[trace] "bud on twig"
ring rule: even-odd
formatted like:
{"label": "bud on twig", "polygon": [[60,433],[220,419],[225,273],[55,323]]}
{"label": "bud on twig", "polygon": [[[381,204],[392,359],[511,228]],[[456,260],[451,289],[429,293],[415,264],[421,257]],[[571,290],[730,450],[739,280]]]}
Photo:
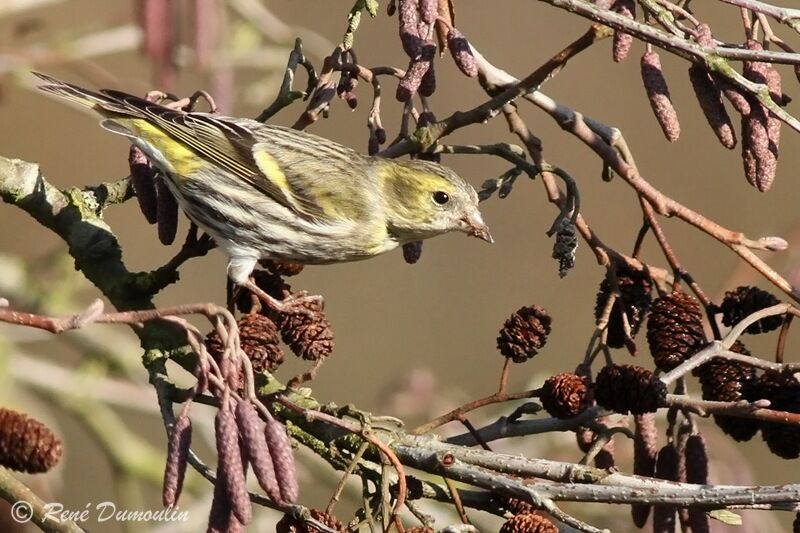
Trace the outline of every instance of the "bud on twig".
{"label": "bud on twig", "polygon": [[423,245],[422,241],[415,241],[409,243],[403,244],[402,248],[403,252],[403,256],[406,263],[411,264],[415,264],[420,259]]}

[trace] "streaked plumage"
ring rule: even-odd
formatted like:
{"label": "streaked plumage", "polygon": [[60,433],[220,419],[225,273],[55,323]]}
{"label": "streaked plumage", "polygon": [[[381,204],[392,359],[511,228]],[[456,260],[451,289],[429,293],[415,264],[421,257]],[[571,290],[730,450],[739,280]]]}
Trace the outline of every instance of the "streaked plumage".
{"label": "streaked plumage", "polygon": [[344,146],[311,134],[247,119],[173,110],[113,89],[94,92],[37,73],[47,83],[39,89],[91,108],[105,118],[100,122],[105,129],[129,137],[165,175],[167,184],[186,213],[198,226],[209,233],[229,257],[228,274],[235,283],[245,285],[258,259],[269,258],[307,264],[333,263],[366,259],[410,242],[457,230],[492,241],[478,209],[478,198],[473,188],[448,168],[430,162],[389,160],[362,155]]}

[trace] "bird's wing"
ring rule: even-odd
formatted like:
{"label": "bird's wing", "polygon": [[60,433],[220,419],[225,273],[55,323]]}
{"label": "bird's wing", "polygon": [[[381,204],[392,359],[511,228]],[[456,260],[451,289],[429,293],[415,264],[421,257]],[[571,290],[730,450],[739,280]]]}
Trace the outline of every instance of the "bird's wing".
{"label": "bird's wing", "polygon": [[227,171],[302,218],[317,223],[326,221],[326,212],[301,190],[292,186],[279,166],[264,164],[269,154],[263,155],[264,151],[256,149],[257,141],[253,131],[233,120],[204,113],[189,113],[173,110],[132,95],[112,90],[103,90],[102,93],[141,113],[148,122],[158,128],[171,138],[181,143],[209,162]]}

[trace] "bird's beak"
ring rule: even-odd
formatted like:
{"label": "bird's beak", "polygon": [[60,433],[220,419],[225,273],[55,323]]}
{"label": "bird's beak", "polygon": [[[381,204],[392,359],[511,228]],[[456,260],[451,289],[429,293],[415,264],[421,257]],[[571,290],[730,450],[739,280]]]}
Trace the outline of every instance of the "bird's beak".
{"label": "bird's beak", "polygon": [[466,233],[471,236],[479,238],[491,244],[494,242],[493,238],[490,233],[488,227],[483,220],[479,212],[476,212],[461,219],[461,229]]}

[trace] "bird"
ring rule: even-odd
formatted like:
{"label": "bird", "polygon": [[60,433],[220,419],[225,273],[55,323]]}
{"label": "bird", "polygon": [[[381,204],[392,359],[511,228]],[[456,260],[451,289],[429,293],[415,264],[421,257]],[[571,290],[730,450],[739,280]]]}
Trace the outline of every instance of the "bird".
{"label": "bird", "polygon": [[162,174],[166,185],[190,220],[212,237],[228,258],[227,275],[235,285],[247,288],[277,312],[292,312],[306,295],[279,300],[262,291],[250,276],[260,259],[269,259],[304,264],[331,264],[369,259],[407,243],[412,243],[457,230],[490,243],[494,241],[481,213],[476,190],[452,169],[430,161],[392,159],[365,155],[334,141],[307,132],[248,119],[173,109],[112,88],[94,91],[34,72],[44,83],[38,89],[88,108],[101,117],[100,124],[105,130],[127,137]]}

